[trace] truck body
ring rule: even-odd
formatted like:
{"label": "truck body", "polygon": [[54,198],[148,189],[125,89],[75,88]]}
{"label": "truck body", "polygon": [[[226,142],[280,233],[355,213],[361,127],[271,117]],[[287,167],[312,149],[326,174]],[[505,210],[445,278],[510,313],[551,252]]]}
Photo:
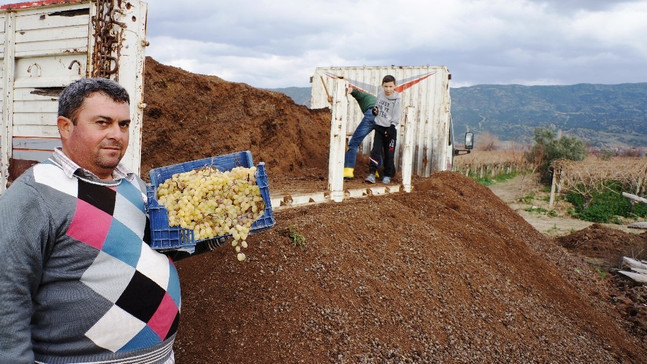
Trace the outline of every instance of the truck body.
{"label": "truck body", "polygon": [[[397,90],[402,96],[403,119],[398,130],[398,140],[395,157],[397,167],[403,164],[403,150],[408,143],[410,151],[413,174],[425,177],[429,176],[432,172],[452,169],[454,152],[453,129],[451,114],[451,105],[449,81],[451,76],[446,66],[362,66],[360,67],[317,67],[311,79],[311,109],[331,107],[330,98],[337,82],[347,82],[360,89],[376,95],[383,77],[388,74],[393,75],[397,82]],[[362,119],[363,115],[358,105],[350,95],[342,113],[347,117],[345,129],[348,138]],[[373,132],[363,141],[359,151],[364,154],[368,154],[372,146]],[[403,139],[405,123],[411,130],[411,137],[407,140]]]}
{"label": "truck body", "polygon": [[110,0],[43,0],[0,6],[0,66],[2,71],[0,80],[2,117],[2,128],[0,132],[0,193],[28,167],[49,157],[56,146],[61,146],[56,122],[58,97],[65,86],[78,79],[88,77],[101,77],[113,79],[126,88],[131,98],[131,114],[130,141],[127,152],[122,161],[134,171],[140,172],[143,110],[143,72],[145,59],[147,3],[137,0],[122,1]]}

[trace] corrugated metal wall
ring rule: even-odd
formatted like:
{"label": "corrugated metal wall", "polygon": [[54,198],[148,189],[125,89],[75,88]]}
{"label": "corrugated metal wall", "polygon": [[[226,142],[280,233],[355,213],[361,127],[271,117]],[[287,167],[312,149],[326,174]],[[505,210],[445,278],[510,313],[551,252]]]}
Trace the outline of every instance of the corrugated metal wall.
{"label": "corrugated metal wall", "polygon": [[[453,158],[453,142],[451,138],[451,102],[449,92],[449,70],[443,66],[364,66],[360,67],[317,67],[312,79],[311,109],[330,107],[327,96],[334,88],[334,82],[348,82],[376,95],[384,75],[391,74],[396,78],[398,86],[402,88],[401,93],[403,105],[403,118],[401,126],[406,122],[412,122],[414,139],[408,142],[413,143],[413,172],[417,175],[428,177],[432,172],[451,169]],[[355,101],[349,94],[348,99],[348,113],[347,130],[350,135],[364,116]],[[396,167],[401,164],[400,156],[403,144],[402,135],[403,127],[398,127],[398,146],[396,152]],[[372,145],[372,133],[363,142],[360,148],[361,153],[368,154]],[[414,108],[414,120],[406,120],[407,108]]]}

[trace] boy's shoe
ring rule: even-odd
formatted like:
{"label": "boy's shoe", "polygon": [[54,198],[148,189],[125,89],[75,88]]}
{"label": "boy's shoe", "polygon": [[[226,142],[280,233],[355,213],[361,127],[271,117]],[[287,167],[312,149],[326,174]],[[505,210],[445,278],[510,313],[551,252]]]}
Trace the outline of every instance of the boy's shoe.
{"label": "boy's shoe", "polygon": [[390,184],[390,177],[387,176],[383,178],[382,182],[385,184]]}
{"label": "boy's shoe", "polygon": [[354,177],[354,168],[344,168],[344,172],[343,177],[345,179],[353,179]]}
{"label": "boy's shoe", "polygon": [[375,175],[372,173],[368,175],[365,180],[366,182],[374,184],[376,180]]}

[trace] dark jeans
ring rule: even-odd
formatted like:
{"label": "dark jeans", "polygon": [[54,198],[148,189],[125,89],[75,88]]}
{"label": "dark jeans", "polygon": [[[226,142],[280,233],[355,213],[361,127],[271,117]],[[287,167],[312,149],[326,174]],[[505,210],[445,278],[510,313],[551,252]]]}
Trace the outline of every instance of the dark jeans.
{"label": "dark jeans", "polygon": [[384,176],[392,178],[396,172],[394,162],[394,157],[397,135],[397,133],[391,138],[385,134],[389,128],[376,125],[375,129],[373,145],[370,155],[369,168],[370,173],[375,173],[382,164],[384,165]]}

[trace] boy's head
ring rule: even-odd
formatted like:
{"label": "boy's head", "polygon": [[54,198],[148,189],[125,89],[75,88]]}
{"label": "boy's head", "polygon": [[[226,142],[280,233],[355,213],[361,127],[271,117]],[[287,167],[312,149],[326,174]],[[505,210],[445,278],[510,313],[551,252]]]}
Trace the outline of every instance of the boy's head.
{"label": "boy's head", "polygon": [[387,75],[383,77],[382,84],[383,89],[386,96],[392,96],[395,90],[396,85],[396,81],[394,76],[390,75]]}

